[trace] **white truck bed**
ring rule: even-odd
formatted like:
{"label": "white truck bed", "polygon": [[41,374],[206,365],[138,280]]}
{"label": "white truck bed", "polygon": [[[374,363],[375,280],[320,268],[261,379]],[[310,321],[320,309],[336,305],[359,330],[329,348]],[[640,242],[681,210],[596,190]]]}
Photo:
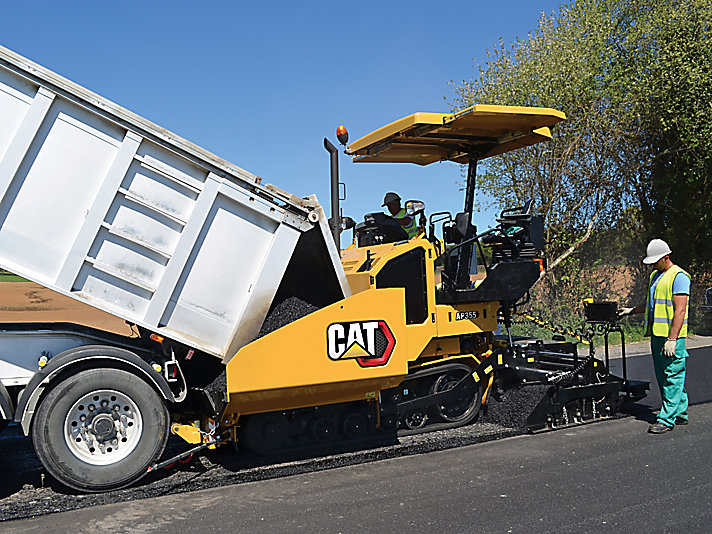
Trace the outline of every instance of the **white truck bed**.
{"label": "white truck bed", "polygon": [[227,360],[257,334],[302,235],[311,230],[320,234],[321,253],[313,261],[325,262],[343,297],[350,293],[324,214],[315,198],[300,199],[271,186],[261,186],[259,178],[0,46],[0,267],[163,335]]}

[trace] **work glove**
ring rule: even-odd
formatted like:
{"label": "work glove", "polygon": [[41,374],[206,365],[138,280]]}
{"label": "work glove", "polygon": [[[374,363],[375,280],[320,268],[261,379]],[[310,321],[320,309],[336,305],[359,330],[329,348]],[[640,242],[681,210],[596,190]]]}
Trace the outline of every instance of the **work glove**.
{"label": "work glove", "polygon": [[676,340],[674,340],[668,339],[665,343],[662,350],[664,356],[668,357],[669,358],[674,358],[675,356]]}
{"label": "work glove", "polygon": [[625,317],[631,315],[634,309],[633,307],[624,307],[619,309],[617,314],[619,319],[620,318]]}

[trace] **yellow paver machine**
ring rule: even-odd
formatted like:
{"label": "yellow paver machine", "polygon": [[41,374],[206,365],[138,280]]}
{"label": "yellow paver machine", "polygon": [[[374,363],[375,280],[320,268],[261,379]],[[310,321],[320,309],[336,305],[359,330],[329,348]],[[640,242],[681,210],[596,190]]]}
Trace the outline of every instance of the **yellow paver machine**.
{"label": "yellow paver machine", "polygon": [[[566,117],[555,109],[477,105],[453,114],[415,113],[385,126],[348,145],[346,152],[356,162],[433,163],[448,160],[468,165],[463,212],[431,214],[427,229],[423,203],[407,202],[409,213],[420,220],[420,235],[409,240],[397,221],[382,213],[369,214],[354,229],[354,243],[340,254],[352,295],[320,308],[307,306],[298,319],[277,328],[241,349],[227,365],[228,402],[220,426],[257,452],[273,451],[296,444],[358,438],[380,428],[408,434],[464,425],[474,420],[493,388],[506,384],[549,386],[543,397],[526,421],[531,431],[606,418],[618,410],[622,396],[641,398],[644,387],[610,375],[606,363],[592,356],[578,356],[576,343],[518,340],[494,334],[501,322],[509,332],[511,313],[540,275],[543,265],[543,219],[532,211],[532,203],[502,212],[496,227],[478,235],[472,223],[476,166],[480,160],[551,139],[550,128]],[[339,217],[337,149],[325,139],[325,146],[332,154],[332,226],[337,244],[344,224]],[[485,275],[476,277],[479,251]],[[341,127],[338,137],[346,144],[347,133]],[[311,277],[307,264],[299,276]],[[288,295],[296,295],[297,277]]]}

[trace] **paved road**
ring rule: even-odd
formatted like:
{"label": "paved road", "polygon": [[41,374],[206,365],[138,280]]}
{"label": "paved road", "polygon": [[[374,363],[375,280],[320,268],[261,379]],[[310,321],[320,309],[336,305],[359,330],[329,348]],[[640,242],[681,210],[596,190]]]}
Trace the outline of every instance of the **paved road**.
{"label": "paved road", "polygon": [[[690,425],[656,437],[645,432],[658,400],[655,390],[629,417],[555,432],[515,437],[493,442],[250,483],[99,506],[0,524],[0,532],[175,532],[285,532],[453,531],[457,532],[709,532],[712,521],[712,468],[708,452],[712,437],[712,349],[691,350],[688,385],[692,402]],[[652,369],[648,356],[630,358],[629,373],[637,378],[651,377]]]}
{"label": "paved road", "polygon": [[595,424],[559,432],[511,438],[502,441],[271,480],[91,508],[3,524],[0,529],[7,533],[72,532],[311,532],[559,532],[709,532],[712,517],[712,467],[708,453],[712,432],[712,404],[691,407],[691,425],[660,436],[646,434],[647,423],[632,417],[603,424]]}

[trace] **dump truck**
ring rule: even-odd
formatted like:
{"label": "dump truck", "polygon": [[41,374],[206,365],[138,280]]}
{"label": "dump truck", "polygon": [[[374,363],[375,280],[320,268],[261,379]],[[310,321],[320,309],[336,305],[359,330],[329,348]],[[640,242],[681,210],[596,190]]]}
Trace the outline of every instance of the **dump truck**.
{"label": "dump truck", "polygon": [[[52,475],[74,487],[106,488],[137,477],[162,449],[169,433],[167,405],[191,407],[192,412],[215,411],[211,397],[199,394],[240,348],[256,337],[273,302],[289,289],[290,297],[304,296],[314,306],[325,306],[351,295],[323,210],[314,198],[301,199],[262,182],[260,178],[221,159],[142,118],[4,48],[0,50],[0,196],[3,209],[0,226],[0,265],[6,270],[128,321],[142,335],[132,338],[70,324],[7,324],[0,331],[0,408],[3,420],[17,420],[26,434],[31,432],[38,455]],[[143,451],[144,434],[152,443]],[[136,452],[142,458],[134,464],[131,458]],[[124,382],[131,391],[113,384]],[[78,384],[87,392],[76,393]]]}
{"label": "dump truck", "polygon": [[[565,426],[613,415],[624,397],[639,394],[629,381],[609,374],[607,362],[577,353],[576,344],[494,337],[501,323],[508,329],[513,311],[539,276],[543,263],[543,221],[529,203],[502,213],[495,227],[479,234],[472,223],[476,166],[482,159],[550,139],[550,128],[566,117],[561,111],[545,108],[474,106],[457,113],[416,113],[374,131],[345,148],[355,162],[398,162],[425,165],[445,160],[468,165],[463,212],[425,215],[423,202],[406,204],[422,229],[412,240],[385,214],[368,214],[359,225],[341,219],[338,203],[338,150],[326,139],[332,162],[332,215],[329,220],[314,196],[300,199],[5,48],[0,52],[0,268],[125,320],[136,332],[129,337],[69,323],[0,324],[0,415],[30,435],[39,459],[50,474],[70,488],[93,492],[117,489],[178,458],[160,461],[170,433],[194,446],[182,455],[231,442],[261,454],[341,440],[355,440],[382,432],[411,433],[459,426],[473,422],[492,390],[507,383],[547,385],[546,394],[527,422],[531,430]],[[355,244],[339,252],[340,233],[353,226]],[[487,275],[474,283],[479,257]]]}

